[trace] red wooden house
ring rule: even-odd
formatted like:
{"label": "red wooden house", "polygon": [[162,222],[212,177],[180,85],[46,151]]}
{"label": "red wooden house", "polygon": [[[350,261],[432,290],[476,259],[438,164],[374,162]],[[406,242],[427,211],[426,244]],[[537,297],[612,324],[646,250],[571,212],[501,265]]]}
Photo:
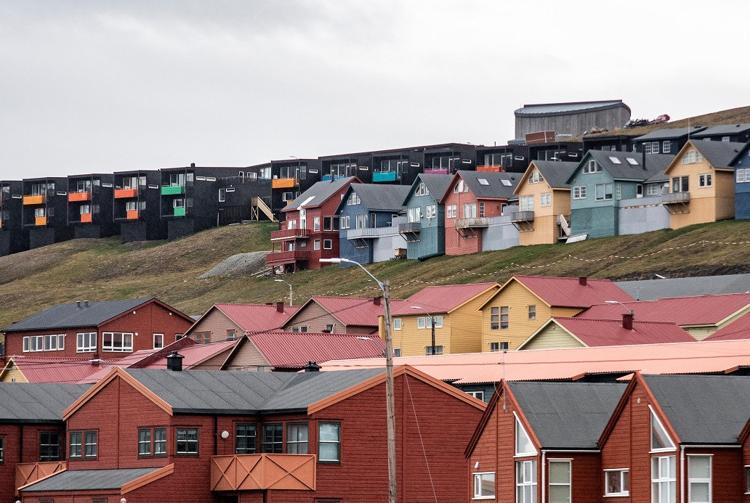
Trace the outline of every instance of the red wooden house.
{"label": "red wooden house", "polygon": [[318,269],[323,265],[319,263],[319,258],[331,258],[339,256],[339,224],[336,212],[339,205],[350,184],[360,182],[355,176],[336,180],[318,182],[285,207],[282,211],[286,217],[279,230],[271,233],[273,251],[266,256],[266,264],[279,272],[291,272],[301,269]]}
{"label": "red wooden house", "polygon": [[508,503],[592,503],[601,501],[602,489],[597,441],[627,385],[618,383],[515,382],[505,381],[493,397],[466,450],[470,480],[467,486],[468,500],[489,500]]}
{"label": "red wooden house", "polygon": [[5,352],[7,356],[20,355],[71,357],[85,359],[96,359],[140,350],[161,348],[175,341],[177,337],[185,333],[193,323],[192,318],[155,298],[114,301],[91,302],[85,301],[54,306],[11,325],[5,329]]}
{"label": "red wooden house", "polygon": [[459,255],[477,253],[483,251],[483,234],[490,226],[490,218],[503,215],[503,211],[509,200],[514,197],[514,190],[517,183],[518,175],[502,172],[480,172],[459,170],[455,175],[441,202],[445,209],[445,255]]}
{"label": "red wooden house", "polygon": [[[68,434],[69,469],[21,489],[23,503],[90,501],[113,503],[125,497],[128,503],[147,502],[285,502],[387,502],[386,424],[384,372],[378,369],[335,372],[279,373],[264,372],[129,370],[117,369],[91,388],[64,413]],[[399,501],[456,501],[464,500],[468,474],[461,468],[463,451],[484,409],[483,402],[407,366],[395,369]]]}

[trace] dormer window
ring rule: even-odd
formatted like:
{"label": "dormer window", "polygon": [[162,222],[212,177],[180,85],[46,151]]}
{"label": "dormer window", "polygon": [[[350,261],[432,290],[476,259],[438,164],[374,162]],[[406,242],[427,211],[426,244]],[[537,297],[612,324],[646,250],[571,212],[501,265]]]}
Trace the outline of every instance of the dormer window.
{"label": "dormer window", "polygon": [[601,172],[602,170],[601,166],[594,160],[589,160],[583,169],[583,173],[587,174]]}

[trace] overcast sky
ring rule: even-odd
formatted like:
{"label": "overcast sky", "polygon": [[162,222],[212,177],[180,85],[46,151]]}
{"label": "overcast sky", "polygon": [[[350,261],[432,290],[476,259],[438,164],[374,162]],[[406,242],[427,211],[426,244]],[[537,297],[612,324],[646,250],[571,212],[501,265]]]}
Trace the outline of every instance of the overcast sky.
{"label": "overcast sky", "polygon": [[170,1],[0,0],[0,179],[197,164],[243,166],[270,160],[451,141],[491,144],[513,138],[513,111],[524,103],[622,98],[632,107],[634,117],[654,117],[665,112],[676,118],[750,104],[750,67],[742,56],[750,45],[750,2],[744,0],[711,2],[686,0],[613,1],[447,0],[320,0]]}

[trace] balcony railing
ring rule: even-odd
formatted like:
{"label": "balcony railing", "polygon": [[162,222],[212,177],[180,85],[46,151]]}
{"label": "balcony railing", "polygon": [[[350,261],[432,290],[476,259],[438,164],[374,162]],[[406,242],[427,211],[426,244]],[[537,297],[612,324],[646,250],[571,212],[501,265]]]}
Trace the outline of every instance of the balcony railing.
{"label": "balcony railing", "polygon": [[68,192],[68,202],[83,202],[91,200],[91,192]]}
{"label": "balcony railing", "polygon": [[372,176],[372,181],[375,183],[381,183],[394,182],[398,180],[398,174],[394,171],[390,171],[386,172],[374,172]]}
{"label": "balcony railing", "polygon": [[93,214],[91,213],[83,213],[81,214],[80,215],[80,223],[92,223],[93,219]]}
{"label": "balcony railing", "polygon": [[425,170],[424,168],[424,173],[429,174],[449,174],[449,170],[446,168],[426,168]]}
{"label": "balcony railing", "polygon": [[161,188],[161,195],[179,195],[185,193],[185,185],[163,185]]}
{"label": "balcony railing", "polygon": [[511,213],[511,222],[516,223],[534,222],[534,211],[517,211]]}
{"label": "balcony railing", "polygon": [[294,178],[280,178],[272,180],[272,189],[294,188],[298,186],[298,181]]}
{"label": "balcony railing", "polygon": [[478,217],[474,218],[465,218],[456,220],[456,228],[460,229],[473,228],[485,228],[489,226],[489,219],[485,217]]}
{"label": "balcony railing", "polygon": [[375,239],[384,236],[396,234],[398,231],[398,227],[388,226],[387,227],[351,229],[347,231],[346,236],[347,240],[366,239]]}
{"label": "balcony railing", "polygon": [[210,474],[210,490],[219,492],[228,491],[255,491],[276,490],[299,491],[316,491],[316,456],[312,454],[256,454],[254,455],[238,455],[216,456],[211,457]]}
{"label": "balcony railing", "polygon": [[309,229],[299,228],[292,229],[283,229],[271,232],[271,240],[281,240],[290,239],[305,238],[313,231]]}
{"label": "balcony railing", "polygon": [[269,253],[266,257],[267,264],[288,264],[300,261],[307,261],[309,257],[309,250],[294,250],[290,251],[278,251]]}
{"label": "balcony railing", "polygon": [[662,195],[662,200],[663,204],[684,204],[690,202],[690,192],[673,192]]}
{"label": "balcony railing", "polygon": [[476,167],[476,171],[479,172],[502,172],[503,170],[502,166],[498,165],[481,165]]}
{"label": "balcony railing", "polygon": [[53,462],[21,463],[16,464],[15,475],[15,494],[18,495],[18,488],[19,488],[56,473],[67,470],[65,461],[55,461]]}
{"label": "balcony railing", "polygon": [[45,195],[24,195],[23,198],[23,205],[39,205],[44,204],[45,200]]}
{"label": "balcony railing", "polygon": [[177,207],[173,209],[173,215],[171,216],[178,217],[185,217],[186,215],[186,209],[183,205],[183,207]]}
{"label": "balcony railing", "polygon": [[404,234],[413,234],[420,233],[421,229],[421,224],[418,222],[408,222],[399,224],[398,229],[399,229],[399,233]]}
{"label": "balcony railing", "polygon": [[121,188],[119,189],[115,189],[114,194],[114,199],[121,199],[136,198],[138,195],[138,188]]}
{"label": "balcony railing", "polygon": [[46,226],[48,221],[47,217],[45,216],[36,216],[34,220],[34,225],[39,227],[40,226]]}
{"label": "balcony railing", "polygon": [[139,211],[137,210],[127,210],[126,213],[126,220],[138,220],[139,218]]}

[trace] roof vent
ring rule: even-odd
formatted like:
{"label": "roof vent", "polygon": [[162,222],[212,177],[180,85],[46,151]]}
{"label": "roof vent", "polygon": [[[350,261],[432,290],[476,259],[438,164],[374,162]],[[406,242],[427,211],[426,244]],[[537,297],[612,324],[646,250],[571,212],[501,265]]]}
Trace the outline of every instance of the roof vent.
{"label": "roof vent", "polygon": [[182,371],[182,361],[184,357],[176,351],[172,351],[167,357],[167,369],[173,371]]}
{"label": "roof vent", "polygon": [[308,361],[308,363],[304,368],[304,372],[319,372],[321,367],[315,362],[311,361]]}
{"label": "roof vent", "polygon": [[587,286],[587,277],[583,276],[578,278],[579,285],[583,286]]}
{"label": "roof vent", "polygon": [[88,300],[84,300],[83,303],[84,307],[87,308],[89,307],[89,302]]}
{"label": "roof vent", "polygon": [[79,300],[80,301],[76,301],[76,305],[78,309],[79,307],[79,310],[82,306],[81,305],[81,301]]}
{"label": "roof vent", "polygon": [[629,330],[633,330],[634,316],[634,315],[633,311],[629,311],[628,313],[624,313],[622,317],[622,325],[624,329]]}

